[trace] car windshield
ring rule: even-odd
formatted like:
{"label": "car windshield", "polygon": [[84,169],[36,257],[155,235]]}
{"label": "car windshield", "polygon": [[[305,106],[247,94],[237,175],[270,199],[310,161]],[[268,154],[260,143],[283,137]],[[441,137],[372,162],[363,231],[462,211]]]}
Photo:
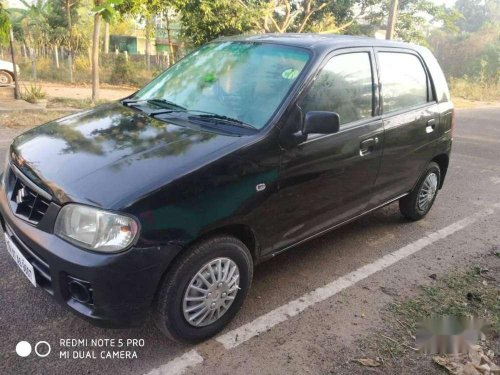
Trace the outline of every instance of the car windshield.
{"label": "car windshield", "polygon": [[161,102],[165,103],[165,108],[180,111],[184,110],[205,112],[230,119],[234,119],[259,129],[265,125],[288,93],[309,59],[309,53],[303,49],[270,44],[241,42],[223,42],[206,44],[167,70],[133,96],[132,100],[149,101],[161,107]]}

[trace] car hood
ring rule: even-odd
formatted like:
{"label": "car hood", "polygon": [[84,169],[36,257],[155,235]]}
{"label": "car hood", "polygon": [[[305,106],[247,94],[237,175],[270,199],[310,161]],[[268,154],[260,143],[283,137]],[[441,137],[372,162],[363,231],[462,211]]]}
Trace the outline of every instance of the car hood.
{"label": "car hood", "polygon": [[124,208],[143,196],[186,174],[191,172],[224,155],[244,137],[212,132],[153,119],[138,111],[124,106],[120,103],[113,103],[57,120],[35,128],[21,135],[15,139],[11,148],[11,160],[28,177],[51,194],[58,203],[74,201],[112,209]]}

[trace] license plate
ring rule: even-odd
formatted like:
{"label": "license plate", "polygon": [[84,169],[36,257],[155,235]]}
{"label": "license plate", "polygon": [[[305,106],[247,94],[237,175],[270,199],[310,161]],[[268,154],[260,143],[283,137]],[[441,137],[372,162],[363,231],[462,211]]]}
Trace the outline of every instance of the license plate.
{"label": "license plate", "polygon": [[6,246],[9,253],[26,276],[35,287],[37,286],[36,281],[35,275],[34,268],[31,264],[23,255],[17,247],[5,233]]}

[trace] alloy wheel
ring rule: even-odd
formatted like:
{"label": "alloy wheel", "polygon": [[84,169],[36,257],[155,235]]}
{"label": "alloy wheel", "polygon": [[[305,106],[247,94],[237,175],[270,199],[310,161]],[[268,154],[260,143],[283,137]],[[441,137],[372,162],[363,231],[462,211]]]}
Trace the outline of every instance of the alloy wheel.
{"label": "alloy wheel", "polygon": [[427,210],[434,198],[436,194],[438,185],[438,178],[435,172],[428,174],[423,182],[418,195],[417,201],[417,205],[419,209],[423,212]]}
{"label": "alloy wheel", "polygon": [[191,280],[184,295],[183,304],[183,311],[184,317],[189,324],[196,327],[202,327],[213,323],[219,319],[227,312],[234,301],[238,292],[240,275],[238,266],[234,261],[228,258],[216,258],[203,265]]}

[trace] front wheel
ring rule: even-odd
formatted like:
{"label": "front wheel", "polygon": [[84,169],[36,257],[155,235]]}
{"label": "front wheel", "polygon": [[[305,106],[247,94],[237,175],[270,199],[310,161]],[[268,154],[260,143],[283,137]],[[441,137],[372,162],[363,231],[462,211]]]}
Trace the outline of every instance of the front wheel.
{"label": "front wheel", "polygon": [[435,200],[440,185],[441,177],[439,165],[434,162],[430,162],[425,172],[422,176],[410,194],[400,199],[399,204],[400,210],[404,217],[414,221],[422,219],[430,210]]}
{"label": "front wheel", "polygon": [[223,329],[233,318],[241,307],[251,284],[253,272],[253,263],[251,255],[246,246],[236,238],[228,236],[218,236],[198,243],[179,258],[166,276],[161,286],[154,304],[154,310],[155,322],[162,332],[174,340],[192,343],[204,340],[214,335]]}

